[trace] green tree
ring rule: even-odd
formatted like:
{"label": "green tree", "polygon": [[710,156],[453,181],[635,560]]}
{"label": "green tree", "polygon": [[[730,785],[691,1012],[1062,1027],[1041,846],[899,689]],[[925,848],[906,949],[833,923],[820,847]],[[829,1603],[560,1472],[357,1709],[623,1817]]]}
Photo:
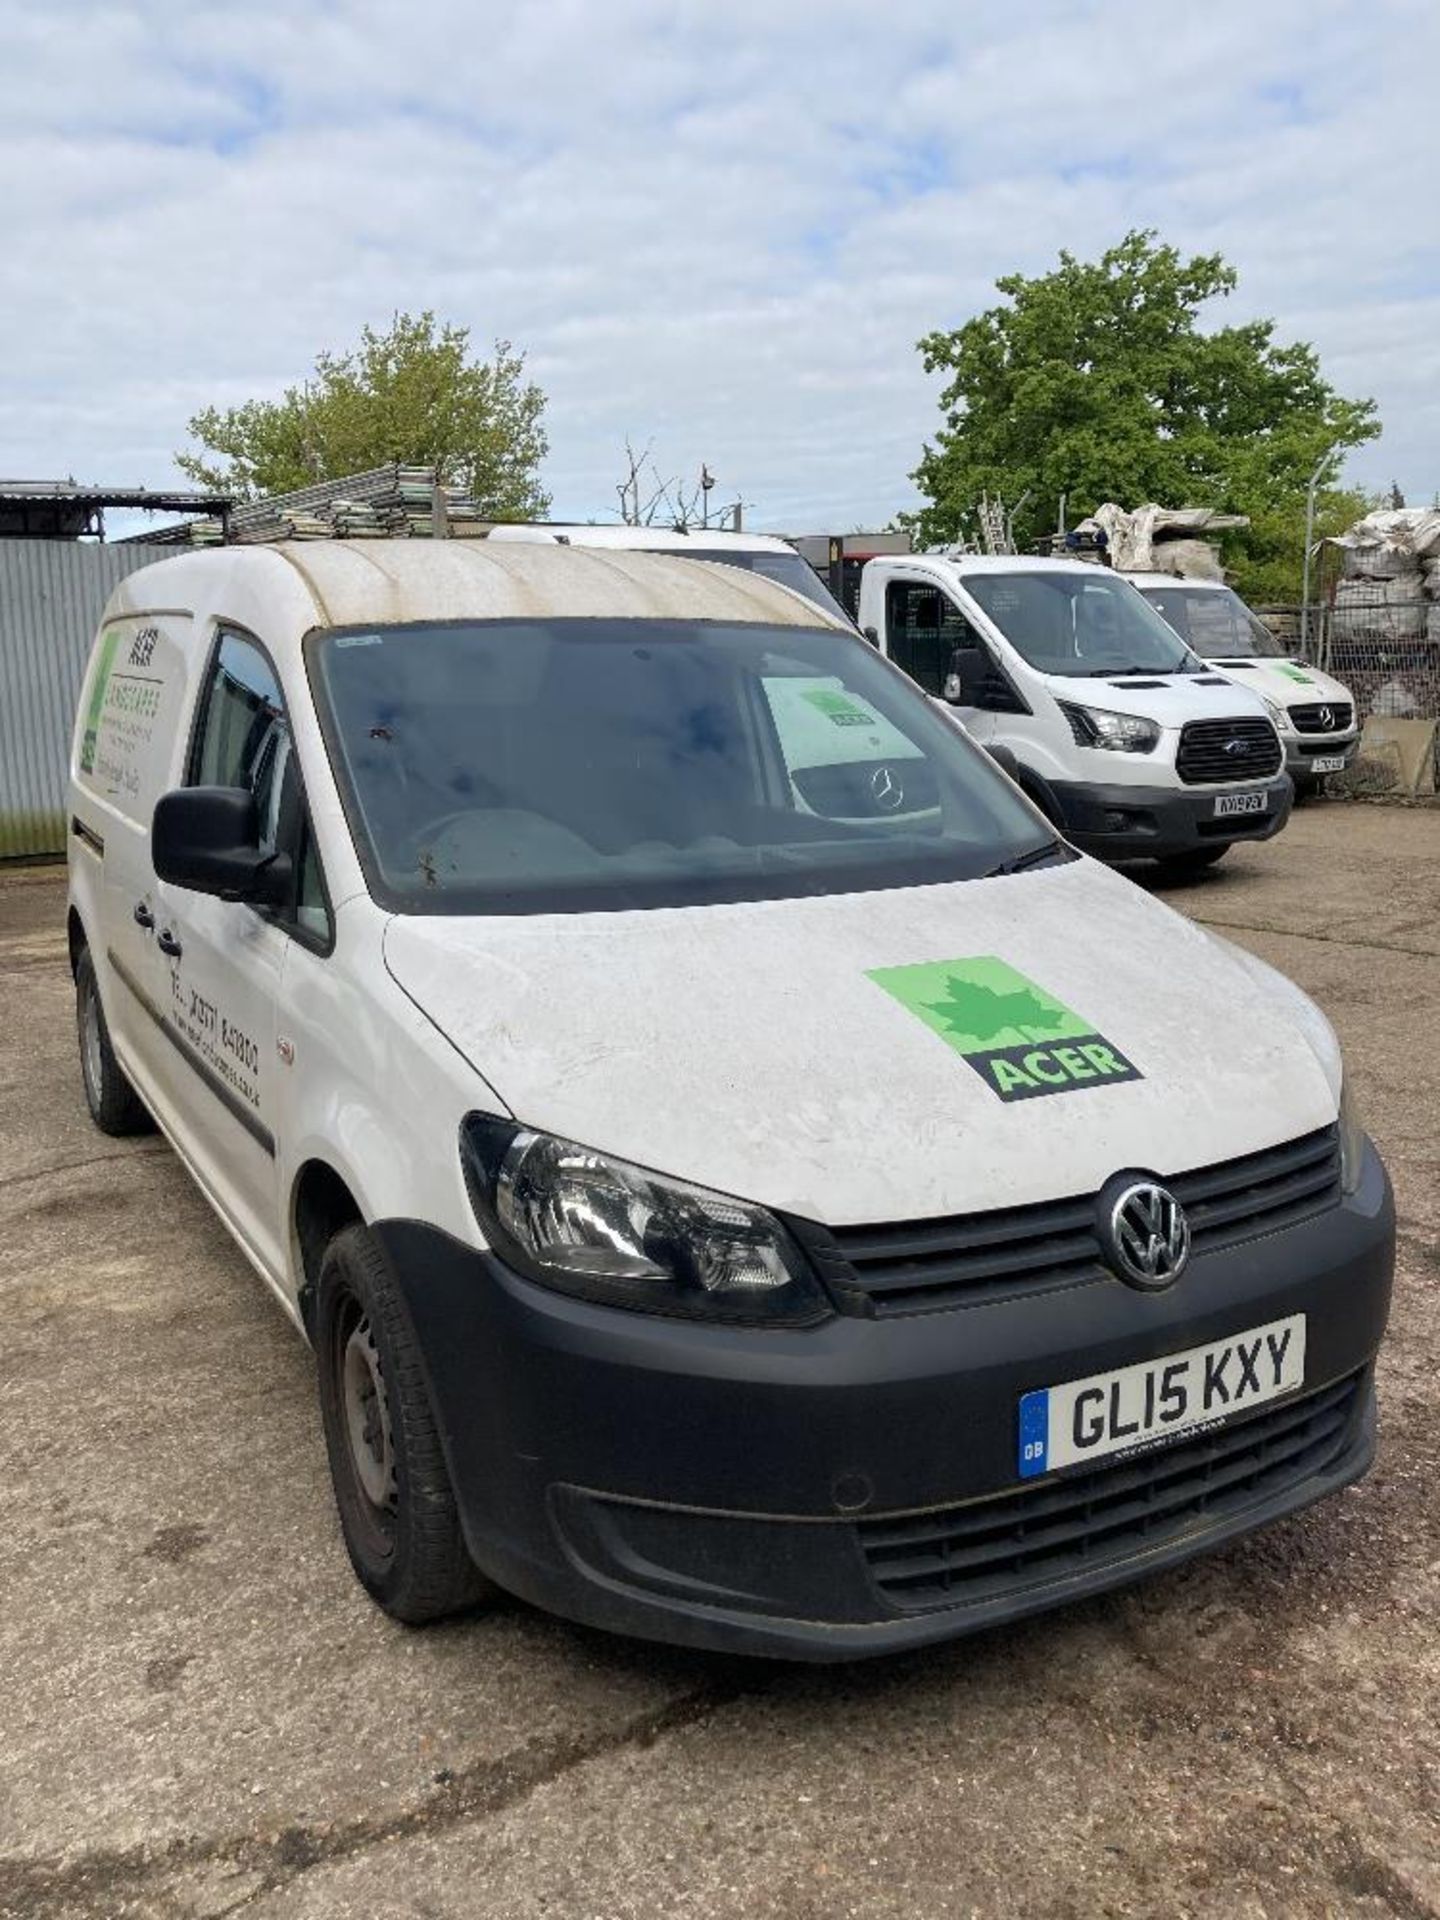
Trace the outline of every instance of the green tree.
{"label": "green tree", "polygon": [[[1344,452],[1379,433],[1373,401],[1344,399],[1329,386],[1309,345],[1277,345],[1269,320],[1202,331],[1202,309],[1235,289],[1237,276],[1218,254],[1185,259],[1150,231],[1131,233],[1097,262],[1085,263],[1062,251],[1058,268],[1039,277],[1007,276],[996,283],[1006,300],[951,331],[934,331],[918,343],[927,370],[948,375],[941,397],[944,425],[913,476],[929,503],[910,521],[925,544],[941,543],[973,528],[970,517],[984,492],[1011,504],[1030,493],[1016,523],[1017,542],[1029,543],[1054,527],[1061,494],[1071,523],[1109,498],[1131,508],[1147,501],[1239,511],[1265,520],[1270,532],[1256,537],[1257,556],[1275,545],[1277,514],[1294,534],[1293,568],[1297,592],[1305,494],[1310,474],[1325,455],[1322,484],[1334,489]],[[1243,591],[1246,547],[1242,535],[1232,555]]]}
{"label": "green tree", "polygon": [[429,310],[417,316],[397,312],[386,333],[365,327],[358,347],[345,354],[320,353],[311,379],[275,400],[258,399],[224,410],[209,407],[191,418],[188,430],[203,451],[178,452],[177,464],[198,483],[247,498],[291,490],[393,462],[436,467],[443,482],[465,488],[487,515],[520,520],[540,516],[550,505],[537,471],[549,445],[541,423],[546,400],[537,385],[524,380],[524,356],[498,340],[490,362],[470,357],[468,328],[438,324]]}

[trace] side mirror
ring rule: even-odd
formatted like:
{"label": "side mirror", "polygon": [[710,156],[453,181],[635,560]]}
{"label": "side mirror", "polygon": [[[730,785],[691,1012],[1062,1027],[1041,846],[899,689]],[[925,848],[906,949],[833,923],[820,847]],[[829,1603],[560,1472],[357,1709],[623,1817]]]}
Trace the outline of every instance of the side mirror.
{"label": "side mirror", "polygon": [[1018,783],[1019,763],[1015,753],[1007,746],[997,743],[987,743],[985,749],[994,762],[1009,777]]}
{"label": "side mirror", "polygon": [[259,845],[258,817],[253,794],[242,788],[198,787],[175,790],[162,796],[156,804],[152,826],[152,859],[157,879],[188,890],[217,896],[223,900],[261,905],[280,905],[287,896],[291,881],[291,860],[287,854],[264,852]]}
{"label": "side mirror", "polygon": [[879,643],[879,636],[877,628],[872,625],[862,629],[862,637],[872,645],[878,647]]}
{"label": "side mirror", "polygon": [[943,684],[942,697],[948,704],[966,706],[978,705],[986,670],[984,655],[977,647],[954,647],[951,656],[949,669]]}

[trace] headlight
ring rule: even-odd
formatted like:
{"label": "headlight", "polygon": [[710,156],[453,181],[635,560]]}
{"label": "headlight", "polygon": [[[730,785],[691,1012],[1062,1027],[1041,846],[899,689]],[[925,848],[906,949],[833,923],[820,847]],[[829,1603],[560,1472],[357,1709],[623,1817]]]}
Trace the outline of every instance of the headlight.
{"label": "headlight", "polygon": [[1359,1187],[1362,1173],[1366,1135],[1358,1116],[1348,1079],[1342,1085],[1339,1114],[1342,1192],[1352,1195]]}
{"label": "headlight", "polygon": [[1286,709],[1266,696],[1262,696],[1271,719],[1276,728],[1282,732],[1290,730],[1290,723],[1288,713]]}
{"label": "headlight", "polygon": [[481,1114],[471,1114],[461,1126],[462,1165],[477,1218],[493,1246],[527,1277],[587,1299],[658,1313],[720,1320],[808,1325],[827,1317],[832,1309],[799,1249],[780,1222],[764,1209],[612,1159],[573,1142]]}
{"label": "headlight", "polygon": [[1157,723],[1150,719],[1059,702],[1078,745],[1125,752],[1144,753],[1152,751],[1158,743],[1161,729]]}

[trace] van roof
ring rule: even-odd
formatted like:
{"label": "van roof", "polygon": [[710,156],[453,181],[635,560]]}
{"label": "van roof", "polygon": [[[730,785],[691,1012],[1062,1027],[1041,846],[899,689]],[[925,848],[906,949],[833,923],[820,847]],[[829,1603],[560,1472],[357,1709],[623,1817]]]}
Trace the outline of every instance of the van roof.
{"label": "van roof", "polygon": [[1145,570],[1125,573],[1124,577],[1138,587],[1154,587],[1183,588],[1188,591],[1227,592],[1231,590],[1225,581],[1177,575],[1166,571]]}
{"label": "van roof", "polygon": [[796,549],[780,536],[709,528],[682,529],[622,524],[502,523],[492,527],[487,538],[501,542],[573,544],[589,548],[714,553],[723,551],[796,553]]}
{"label": "van roof", "polygon": [[1115,570],[1110,566],[1100,566],[1092,561],[1051,561],[1030,553],[928,553],[921,558],[930,561],[946,561],[960,574],[1092,574],[1109,574]]}
{"label": "van roof", "polygon": [[192,606],[240,617],[240,608],[223,603],[242,598],[252,610],[270,604],[273,624],[299,635],[311,627],[414,623],[440,620],[557,617],[700,620],[850,630],[815,604],[753,573],[734,568],[702,567],[653,553],[483,540],[361,539],[270,543],[196,551],[140,570],[119,584],[111,603],[112,613]]}

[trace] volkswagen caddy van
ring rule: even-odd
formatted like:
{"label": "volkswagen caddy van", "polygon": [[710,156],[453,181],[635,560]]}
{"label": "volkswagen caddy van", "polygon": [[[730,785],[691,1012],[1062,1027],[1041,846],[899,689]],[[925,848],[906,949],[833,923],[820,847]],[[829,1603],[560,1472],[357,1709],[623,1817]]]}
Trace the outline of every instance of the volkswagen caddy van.
{"label": "volkswagen caddy van", "polygon": [[[312,1349],[341,1530],[357,1575],[382,1608],[418,1624],[502,1590],[607,1629],[712,1648],[830,1660],[935,1642],[1168,1567],[1355,1481],[1374,1449],[1373,1363],[1387,1317],[1395,1231],[1387,1178],[1355,1115],[1330,1024],[1290,982],[1073,849],[985,752],[839,619],[754,574],[649,555],[482,542],[357,542],[210,550],[161,562],[120,582],[102,619],[73,738],[69,923],[84,1092],[96,1125],[113,1134],[157,1124]],[[860,731],[878,743],[869,761],[838,745]]]}

